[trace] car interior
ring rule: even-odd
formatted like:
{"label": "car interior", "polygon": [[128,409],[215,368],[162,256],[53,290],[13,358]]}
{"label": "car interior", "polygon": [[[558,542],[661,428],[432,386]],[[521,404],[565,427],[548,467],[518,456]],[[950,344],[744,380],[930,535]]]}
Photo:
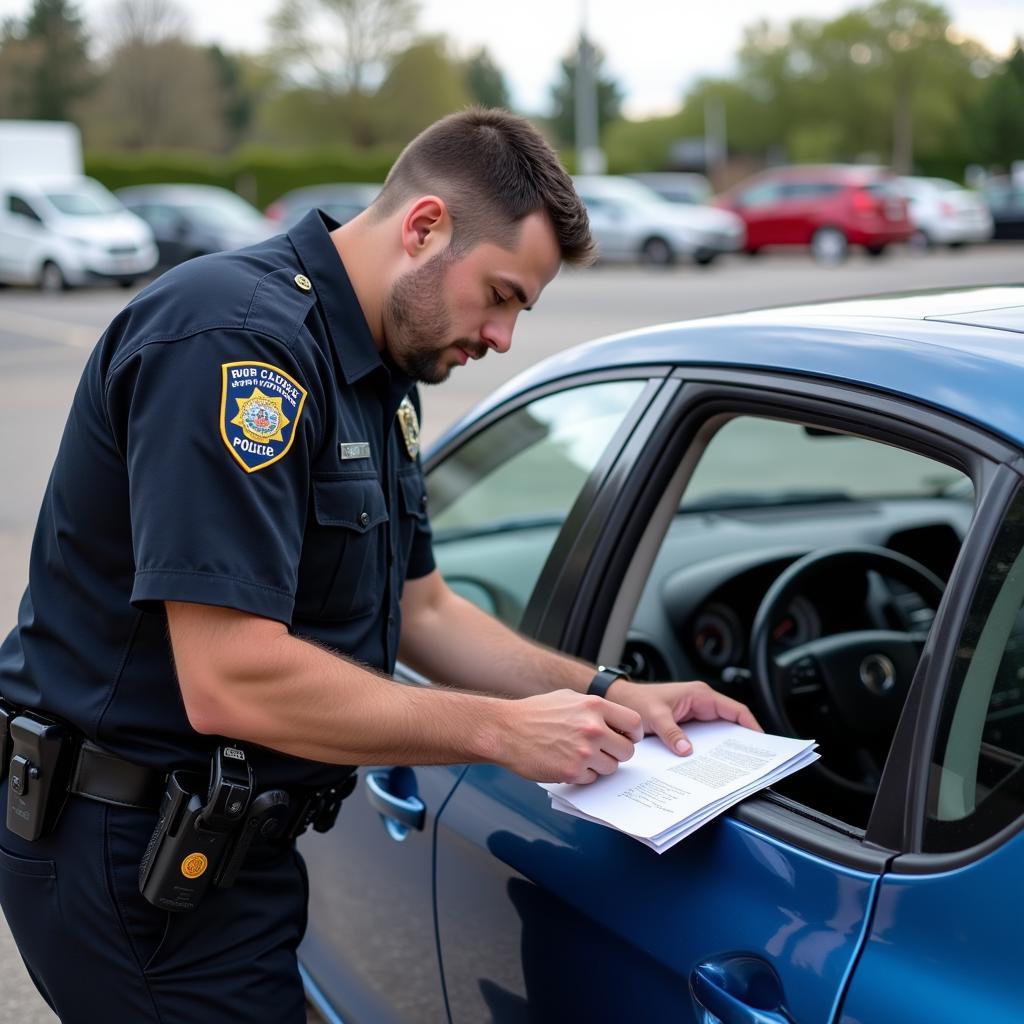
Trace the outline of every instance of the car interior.
{"label": "car interior", "polygon": [[[775,787],[778,792],[856,829],[865,827],[896,724],[939,600],[974,514],[976,497],[970,478],[958,468],[874,439],[778,418],[746,414],[720,414],[706,421],[676,468],[633,554],[615,599],[600,651],[603,663],[625,665],[635,680],[701,679],[752,707],[766,730],[816,739],[822,760]],[[548,396],[505,417],[434,467],[428,478],[437,563],[453,588],[508,624],[517,627],[571,505],[640,389],[638,381],[621,381]],[[571,403],[587,403],[588,415],[571,416]]]}

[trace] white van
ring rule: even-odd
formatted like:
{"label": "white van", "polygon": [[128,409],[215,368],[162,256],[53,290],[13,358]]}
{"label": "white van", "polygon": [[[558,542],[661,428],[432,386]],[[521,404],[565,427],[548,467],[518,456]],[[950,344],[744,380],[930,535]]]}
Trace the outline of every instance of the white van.
{"label": "white van", "polygon": [[151,231],[144,221],[132,214],[101,184],[82,174],[80,142],[76,126],[63,122],[0,121],[0,283],[36,285],[47,290],[58,290],[99,278],[112,279],[128,286],[157,265],[157,251]]}

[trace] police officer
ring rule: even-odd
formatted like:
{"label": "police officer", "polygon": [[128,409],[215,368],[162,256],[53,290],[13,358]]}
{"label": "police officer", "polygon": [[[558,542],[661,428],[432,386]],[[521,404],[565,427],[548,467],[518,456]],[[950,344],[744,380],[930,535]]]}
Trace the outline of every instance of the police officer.
{"label": "police officer", "polygon": [[[531,308],[562,262],[587,263],[592,245],[584,209],[553,152],[528,122],[501,111],[467,111],[436,123],[405,148],[374,205],[343,227],[313,211],[289,233],[242,251],[196,259],[158,278],[113,320],[86,364],[43,502],[18,624],[0,650],[0,692],[15,714],[29,712],[63,724],[72,740],[71,769],[59,817],[31,842],[1,806],[0,873],[0,901],[29,970],[43,996],[64,1022],[301,1022],[305,1012],[295,953],[304,928],[308,884],[292,839],[358,764],[494,762],[533,780],[587,782],[615,770],[646,730],[685,753],[682,720],[720,716],[757,727],[748,710],[696,682],[644,687],[527,642],[449,591],[434,565],[419,456],[417,382],[438,383],[469,360],[508,350],[518,312]],[[287,794],[287,825],[249,847],[232,886],[209,889],[193,910],[170,912],[140,895],[139,873],[168,771],[189,771],[204,779],[222,737],[248,752],[257,788]],[[446,687],[408,688],[388,679],[397,655]],[[193,857],[182,874],[205,870]]]}

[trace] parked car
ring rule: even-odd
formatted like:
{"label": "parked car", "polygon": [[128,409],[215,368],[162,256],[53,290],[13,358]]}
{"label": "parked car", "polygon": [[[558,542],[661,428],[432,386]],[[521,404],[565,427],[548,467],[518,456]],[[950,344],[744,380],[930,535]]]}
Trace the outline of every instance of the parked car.
{"label": "parked car", "polygon": [[910,217],[915,229],[910,241],[919,246],[945,245],[957,247],[970,243],[986,241],[993,236],[993,219],[982,196],[946,179],[906,176],[898,178],[897,189],[908,200]]}
{"label": "parked car", "polygon": [[58,290],[98,279],[112,279],[128,286],[156,264],[156,250],[150,230],[137,218],[129,214],[100,183],[84,175],[80,132],[73,123],[57,121],[0,120],[0,284],[34,284],[45,290]]}
{"label": "parked car", "polygon": [[870,255],[879,256],[891,243],[908,241],[915,231],[907,211],[907,204],[897,190],[895,177],[883,168],[854,165],[798,165],[768,170],[746,180],[717,198],[717,204],[740,215],[746,224],[746,250],[754,254],[769,246],[809,246],[814,256],[824,262],[838,262],[846,257],[851,245],[862,246]]}
{"label": "parked car", "polygon": [[279,224],[285,230],[302,218],[310,209],[319,208],[341,224],[350,220],[369,206],[380,192],[381,184],[357,183],[343,183],[311,186],[297,189],[286,193],[268,206],[265,212],[266,216]]}
{"label": "parked car", "polygon": [[56,291],[98,280],[111,280],[128,287],[155,267],[158,252],[148,225],[128,211],[102,184],[84,176],[15,178],[0,181],[0,283],[34,285],[46,291]]}
{"label": "parked car", "polygon": [[221,187],[193,184],[161,184],[129,187],[119,190],[117,195],[126,206],[149,224],[156,238],[161,266],[169,267],[197,256],[219,251],[240,248],[261,241],[280,230],[277,225],[263,217],[257,209],[235,193]]}
{"label": "parked car", "polygon": [[[1024,424],[1024,287],[840,303],[712,318],[621,335],[559,354],[502,388],[445,435],[425,461],[437,563],[453,588],[513,628],[590,661],[627,664],[637,679],[698,678],[751,705],[769,731],[818,739],[823,760],[729,811],[660,856],[626,835],[554,810],[543,789],[494,765],[366,768],[332,832],[302,837],[312,893],[308,931],[299,951],[307,989],[317,1004],[345,1022],[700,1021],[904,1024],[1019,1020],[1022,1010],[1017,971],[1024,906]],[[400,669],[413,686],[431,684]]]}
{"label": "parked car", "polygon": [[710,182],[703,174],[688,172],[637,172],[628,176],[655,190],[663,198],[672,202],[690,205],[703,205],[711,199],[713,192]]}
{"label": "parked car", "polygon": [[727,212],[710,207],[690,206],[669,202],[645,185],[630,178],[607,175],[587,175],[574,178],[576,189],[586,206],[600,258],[635,260],[658,265],[670,265],[680,256],[690,257],[700,264],[709,264],[720,254],[742,249],[745,231],[741,219]]}
{"label": "parked car", "polygon": [[983,185],[982,193],[991,213],[994,223],[994,239],[1024,239],[1024,186],[1017,184],[1008,176],[999,176],[992,178]]}

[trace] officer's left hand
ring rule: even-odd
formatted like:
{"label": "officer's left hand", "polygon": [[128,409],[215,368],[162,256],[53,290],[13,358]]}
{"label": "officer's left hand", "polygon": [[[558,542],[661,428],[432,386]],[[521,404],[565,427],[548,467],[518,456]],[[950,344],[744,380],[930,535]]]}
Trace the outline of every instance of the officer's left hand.
{"label": "officer's left hand", "polygon": [[669,749],[678,754],[690,754],[693,748],[678,723],[692,720],[707,721],[723,719],[760,732],[764,732],[746,705],[721,694],[702,681],[640,684],[620,678],[612,684],[607,693],[609,699],[632,709],[641,715],[645,734],[657,734]]}

